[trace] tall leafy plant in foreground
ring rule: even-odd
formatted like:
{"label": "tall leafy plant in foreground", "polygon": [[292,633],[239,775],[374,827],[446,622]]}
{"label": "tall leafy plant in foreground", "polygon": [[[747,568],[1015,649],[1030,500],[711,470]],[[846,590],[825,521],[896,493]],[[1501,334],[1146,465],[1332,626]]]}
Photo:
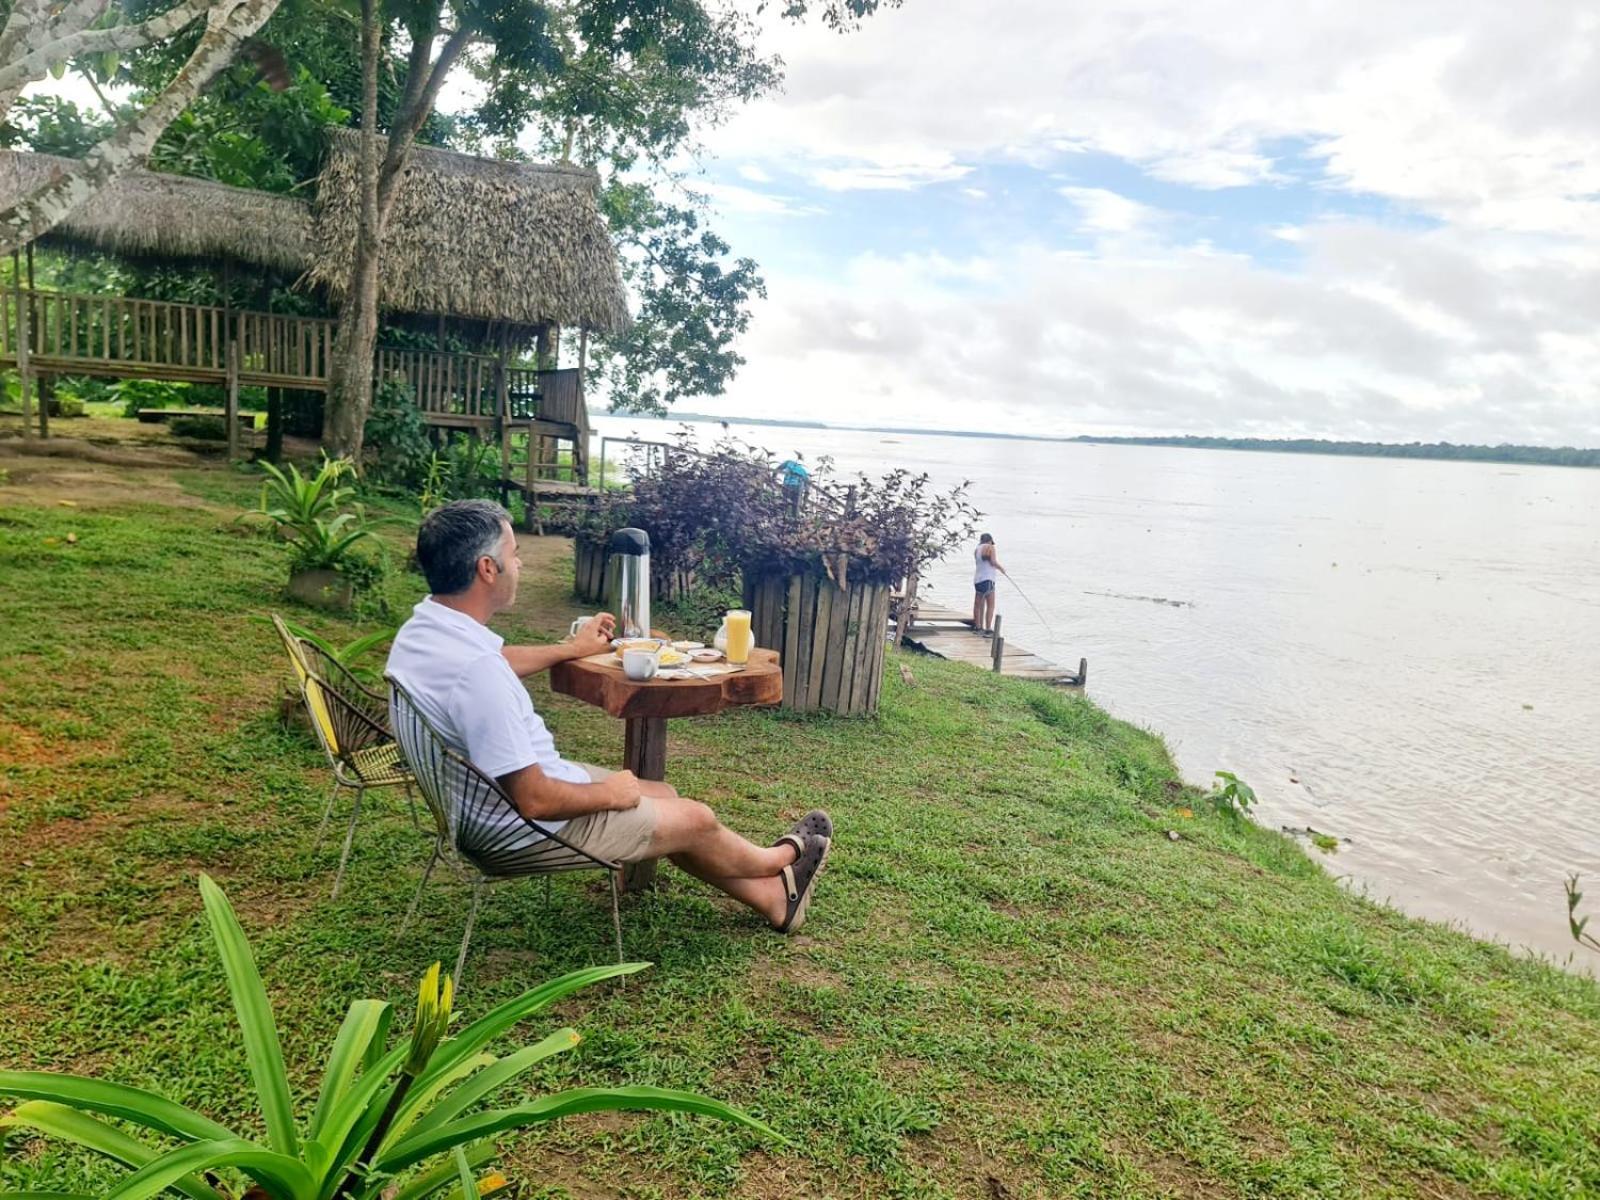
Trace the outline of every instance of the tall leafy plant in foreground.
{"label": "tall leafy plant in foreground", "polygon": [[[148,1090],[81,1077],[33,1071],[0,1071],[0,1094],[24,1100],[0,1122],[0,1128],[24,1128],[64,1139],[133,1168],[107,1195],[108,1200],[146,1200],[170,1189],[192,1200],[229,1200],[246,1190],[218,1180],[217,1171],[235,1172],[274,1200],[416,1200],[455,1186],[492,1155],[494,1134],[578,1113],[622,1109],[660,1109],[702,1114],[740,1123],[776,1137],[769,1128],[729,1105],[694,1094],[646,1086],[572,1089],[508,1108],[480,1108],[489,1097],[541,1061],[579,1044],[580,1034],[567,1027],[502,1058],[486,1051],[490,1042],[581,986],[644,969],[644,962],[579,970],[524,993],[450,1036],[453,988],[436,963],[423,979],[411,1036],[390,1047],[391,1005],[377,1000],[353,1001],[331,1048],[313,1110],[304,1121],[296,1119],[274,1017],[248,943],[225,893],[206,875],[200,881],[205,910],[229,984],[267,1133],[263,1144]],[[104,1117],[133,1125],[157,1140],[132,1135]]]}

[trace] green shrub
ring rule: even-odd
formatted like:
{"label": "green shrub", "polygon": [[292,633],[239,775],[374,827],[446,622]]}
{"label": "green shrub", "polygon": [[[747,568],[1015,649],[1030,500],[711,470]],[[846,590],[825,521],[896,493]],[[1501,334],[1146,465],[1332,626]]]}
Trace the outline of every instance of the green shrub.
{"label": "green shrub", "polygon": [[169,425],[174,436],[208,440],[226,440],[227,436],[226,420],[222,417],[209,416],[186,416],[174,418]]}
{"label": "green shrub", "polygon": [[85,406],[84,401],[76,396],[68,394],[64,395],[58,393],[51,403],[50,409],[51,415],[66,418],[75,418],[85,416]]}

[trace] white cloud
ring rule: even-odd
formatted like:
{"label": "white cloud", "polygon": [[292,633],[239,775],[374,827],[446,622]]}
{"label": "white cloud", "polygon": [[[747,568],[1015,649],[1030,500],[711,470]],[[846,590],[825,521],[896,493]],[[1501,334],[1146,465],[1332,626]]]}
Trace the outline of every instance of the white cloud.
{"label": "white cloud", "polygon": [[1160,215],[1158,210],[1106,189],[1068,186],[1059,188],[1059,193],[1072,202],[1080,211],[1082,228],[1097,233],[1129,233],[1149,224]]}
{"label": "white cloud", "polygon": [[820,207],[795,200],[790,197],[765,192],[735,184],[713,181],[699,180],[692,184],[693,190],[704,193],[718,210],[727,213],[788,217],[820,215],[824,210]]}
{"label": "white cloud", "polygon": [[953,163],[931,164],[892,164],[861,166],[842,166],[818,168],[811,173],[811,180],[816,186],[832,191],[863,190],[909,190],[933,184],[958,180],[971,172],[971,167]]}
{"label": "white cloud", "polygon": [[772,176],[756,164],[746,163],[739,166],[738,174],[748,181],[758,184],[768,184],[774,181]]}

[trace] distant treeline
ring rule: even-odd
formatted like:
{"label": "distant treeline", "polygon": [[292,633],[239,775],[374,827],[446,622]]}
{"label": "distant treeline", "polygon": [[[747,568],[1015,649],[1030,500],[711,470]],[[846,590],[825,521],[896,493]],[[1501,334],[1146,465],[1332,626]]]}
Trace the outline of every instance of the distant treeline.
{"label": "distant treeline", "polygon": [[1508,444],[1494,445],[1455,444],[1447,442],[1398,444],[1314,439],[1267,439],[1187,436],[1115,437],[1080,436],[1070,440],[1087,443],[1123,444],[1359,456],[1434,459],[1587,467],[1600,467],[1600,450],[1569,447],[1546,447]]}

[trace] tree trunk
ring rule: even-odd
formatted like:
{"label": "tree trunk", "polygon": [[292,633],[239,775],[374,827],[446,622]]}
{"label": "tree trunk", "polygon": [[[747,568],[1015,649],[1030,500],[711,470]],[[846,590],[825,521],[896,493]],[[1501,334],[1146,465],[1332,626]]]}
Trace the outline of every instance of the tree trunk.
{"label": "tree trunk", "polygon": [[244,40],[253,35],[274,13],[280,0],[225,0],[210,11],[205,32],[188,61],[157,98],[135,120],[99,144],[82,159],[0,214],[0,252],[19,246],[46,233],[90,197],[147,156],[163,132],[217,74],[231,63]]}
{"label": "tree trunk", "polygon": [[413,41],[402,102],[389,135],[381,167],[376,154],[378,23],[375,0],[363,0],[363,53],[362,202],[354,260],[346,295],[341,306],[330,378],[322,447],[331,456],[345,456],[359,464],[366,417],[371,400],[378,327],[379,271],[383,232],[416,136],[434,106],[442,84],[470,40],[471,30],[466,24],[449,36],[437,59],[430,62],[433,42],[438,35],[440,6],[435,4],[430,22],[432,32]]}
{"label": "tree trunk", "polygon": [[276,463],[281,461],[283,448],[284,424],[284,389],[280,387],[269,387],[267,391],[267,418],[266,441],[263,456],[266,461]]}
{"label": "tree trunk", "polygon": [[330,369],[322,441],[323,450],[331,457],[346,457],[359,466],[364,438],[364,425],[371,399],[378,326],[378,258],[381,245],[381,228],[377,190],[377,81],[381,34],[377,0],[362,0],[362,113],[359,184],[361,190],[356,245],[351,275],[341,304]]}

